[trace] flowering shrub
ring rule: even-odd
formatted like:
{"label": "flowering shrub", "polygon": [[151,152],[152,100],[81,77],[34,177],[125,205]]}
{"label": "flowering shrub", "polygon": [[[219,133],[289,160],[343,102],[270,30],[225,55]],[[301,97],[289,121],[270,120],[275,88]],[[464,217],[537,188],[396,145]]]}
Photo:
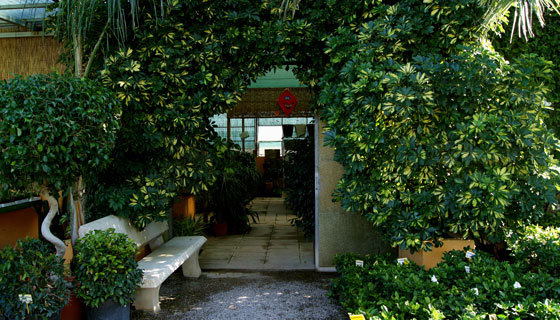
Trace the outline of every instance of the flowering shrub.
{"label": "flowering shrub", "polygon": [[[500,262],[483,252],[478,252],[470,259],[466,257],[466,251],[453,251],[445,254],[444,259],[437,267],[427,270],[413,263],[399,264],[396,259],[386,256],[371,256],[361,257],[351,254],[345,254],[336,258],[337,271],[342,275],[333,281],[331,293],[349,312],[365,314],[369,319],[460,319],[487,319],[491,317],[521,319],[559,319],[560,279],[544,272],[527,273],[521,263]],[[356,260],[364,260],[363,267],[356,266]]]}

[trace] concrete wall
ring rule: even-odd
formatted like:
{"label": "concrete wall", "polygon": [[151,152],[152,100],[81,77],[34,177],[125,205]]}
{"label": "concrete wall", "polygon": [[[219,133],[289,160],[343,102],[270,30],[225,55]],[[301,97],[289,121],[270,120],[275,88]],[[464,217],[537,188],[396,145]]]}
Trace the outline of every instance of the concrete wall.
{"label": "concrete wall", "polygon": [[316,202],[315,265],[318,270],[331,271],[333,266],[333,259],[335,254],[350,252],[362,254],[370,254],[388,252],[396,253],[396,251],[383,242],[379,234],[363,216],[353,213],[348,213],[342,209],[339,202],[332,202],[332,194],[343,173],[343,166],[334,160],[334,149],[324,146],[323,122],[316,117],[316,125],[315,139],[316,153],[315,157],[316,167]]}

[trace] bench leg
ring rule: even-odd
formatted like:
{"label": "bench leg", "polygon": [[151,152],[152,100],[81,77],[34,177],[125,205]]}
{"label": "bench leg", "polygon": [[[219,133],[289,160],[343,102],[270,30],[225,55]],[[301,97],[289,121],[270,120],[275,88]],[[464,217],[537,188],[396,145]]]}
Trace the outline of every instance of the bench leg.
{"label": "bench leg", "polygon": [[135,300],[134,305],[137,310],[142,310],[151,312],[156,313],[160,311],[159,298],[159,294],[160,286],[154,288],[140,288],[135,290]]}
{"label": "bench leg", "polygon": [[194,278],[198,278],[201,274],[201,268],[200,268],[198,259],[199,257],[199,250],[196,250],[194,254],[185,261],[182,266],[183,274],[185,277]]}

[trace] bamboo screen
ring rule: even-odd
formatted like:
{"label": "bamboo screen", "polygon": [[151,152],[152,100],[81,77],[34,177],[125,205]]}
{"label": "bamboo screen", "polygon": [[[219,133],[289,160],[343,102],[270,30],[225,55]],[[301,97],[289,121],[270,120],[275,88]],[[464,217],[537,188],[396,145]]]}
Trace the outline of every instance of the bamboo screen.
{"label": "bamboo screen", "polygon": [[[284,115],[278,104],[278,98],[286,88],[254,88],[252,89],[247,89],[237,106],[227,114],[230,118],[251,117],[261,118],[264,117],[283,117]],[[310,91],[306,88],[289,88],[290,92],[297,98],[297,103],[294,109],[290,115],[290,117],[308,117],[313,115],[309,108],[312,95]]]}
{"label": "bamboo screen", "polygon": [[50,72],[56,70],[63,73],[64,69],[62,65],[57,63],[58,58],[62,50],[62,46],[51,37],[39,37],[5,38],[0,38],[0,80],[11,78],[15,75],[19,74],[23,75],[27,75]]}

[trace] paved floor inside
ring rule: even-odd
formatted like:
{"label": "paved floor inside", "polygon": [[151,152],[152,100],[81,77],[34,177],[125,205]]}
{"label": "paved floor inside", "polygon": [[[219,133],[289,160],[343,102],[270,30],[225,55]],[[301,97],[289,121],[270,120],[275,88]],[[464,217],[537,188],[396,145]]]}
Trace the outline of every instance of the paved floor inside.
{"label": "paved floor inside", "polygon": [[209,237],[207,242],[203,247],[199,259],[200,265],[203,270],[241,270],[314,270],[314,250],[312,241],[306,241],[300,228],[292,226],[290,220],[296,217],[285,205],[283,198],[257,198],[252,201],[251,209],[259,214],[259,222],[251,225],[251,231],[244,235],[235,235],[220,237]]}

